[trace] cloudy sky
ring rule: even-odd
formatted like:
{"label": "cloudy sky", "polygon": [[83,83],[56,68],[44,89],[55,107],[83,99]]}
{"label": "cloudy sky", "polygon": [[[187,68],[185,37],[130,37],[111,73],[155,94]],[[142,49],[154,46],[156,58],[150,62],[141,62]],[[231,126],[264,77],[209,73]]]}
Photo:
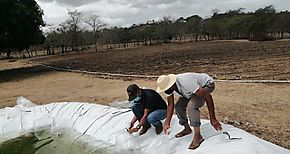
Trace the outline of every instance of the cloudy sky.
{"label": "cloudy sky", "polygon": [[46,23],[56,25],[66,20],[68,10],[77,10],[85,15],[94,14],[99,15],[102,20],[111,27],[112,26],[129,26],[133,24],[144,23],[153,19],[158,20],[165,16],[169,16],[175,19],[182,17],[188,17],[192,15],[198,15],[204,18],[211,16],[213,9],[218,9],[221,13],[231,9],[244,8],[246,12],[252,12],[259,8],[264,8],[265,6],[273,4],[277,11],[286,10],[290,10],[290,0],[36,0],[40,6],[44,11],[44,19]]}

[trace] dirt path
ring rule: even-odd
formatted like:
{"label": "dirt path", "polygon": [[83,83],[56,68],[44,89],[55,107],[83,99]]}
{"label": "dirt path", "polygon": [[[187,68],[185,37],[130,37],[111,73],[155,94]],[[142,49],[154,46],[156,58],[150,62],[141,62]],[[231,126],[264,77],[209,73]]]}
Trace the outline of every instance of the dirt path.
{"label": "dirt path", "polygon": [[29,67],[33,66],[32,64],[26,63],[20,60],[15,60],[11,59],[13,60],[0,60],[0,71],[12,69],[18,68]]}
{"label": "dirt path", "polygon": [[[289,94],[290,88],[289,84],[233,83],[224,83],[218,82],[216,85],[217,87],[213,95],[215,101],[217,116],[221,121],[234,125],[271,142],[290,149],[290,118],[289,114],[290,102],[289,104],[290,96]],[[154,89],[156,88],[155,80],[150,80],[120,79],[98,78],[94,76],[75,73],[70,73],[51,71],[46,71],[41,73],[32,75],[28,74],[17,74],[10,80],[0,82],[0,104],[0,108],[7,106],[14,106],[17,98],[23,96],[35,103],[40,104],[44,104],[54,102],[61,102],[65,101],[72,102],[85,102],[107,104],[116,101],[122,101],[127,99],[125,88],[131,83],[136,83],[142,86]],[[202,113],[203,118],[208,118],[207,108],[203,106]],[[2,66],[3,61],[0,61],[0,66]],[[11,68],[18,68],[16,66]],[[2,76],[0,76],[0,81]]]}

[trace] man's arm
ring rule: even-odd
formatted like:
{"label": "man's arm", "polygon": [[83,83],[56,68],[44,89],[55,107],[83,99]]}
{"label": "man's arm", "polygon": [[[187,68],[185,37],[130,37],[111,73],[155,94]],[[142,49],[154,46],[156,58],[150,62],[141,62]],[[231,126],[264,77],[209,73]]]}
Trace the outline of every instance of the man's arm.
{"label": "man's arm", "polygon": [[165,121],[164,130],[165,134],[168,134],[167,130],[170,128],[170,124],[174,110],[174,94],[173,94],[167,97],[167,99],[168,104],[167,109],[166,120]]}
{"label": "man's arm", "polygon": [[130,123],[130,127],[127,129],[131,129],[134,125],[137,120],[137,118],[138,117],[134,116],[131,121]]}
{"label": "man's arm", "polygon": [[137,132],[139,130],[137,128],[133,128],[134,124],[137,120],[137,118],[138,117],[134,116],[131,121],[130,124],[129,128],[127,130],[131,135],[133,132]]}
{"label": "man's arm", "polygon": [[212,96],[207,90],[203,88],[199,88],[195,94],[198,96],[203,97],[205,99],[209,113],[211,124],[216,130],[220,130],[222,129],[221,125],[217,119],[216,120],[215,111],[214,104]]}
{"label": "man's arm", "polygon": [[143,126],[146,120],[148,115],[149,115],[150,111],[150,109],[146,109],[145,107],[144,114],[141,119],[138,125],[141,126]]}
{"label": "man's arm", "polygon": [[[145,109],[144,111],[144,115],[142,117],[137,127],[129,129],[129,133],[132,134],[134,132],[136,132],[141,128],[139,127],[138,126],[143,126],[145,122],[148,115],[149,115],[150,109]],[[137,118],[136,119],[137,121]]]}

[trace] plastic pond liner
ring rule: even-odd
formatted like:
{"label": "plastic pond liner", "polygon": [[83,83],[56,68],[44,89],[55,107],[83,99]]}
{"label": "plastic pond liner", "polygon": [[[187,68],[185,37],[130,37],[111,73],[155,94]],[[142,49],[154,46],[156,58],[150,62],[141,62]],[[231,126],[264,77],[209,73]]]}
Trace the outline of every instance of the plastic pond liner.
{"label": "plastic pond liner", "polygon": [[76,102],[70,102],[52,103],[45,105],[35,105],[23,97],[19,97],[15,107],[7,107],[0,110],[0,153],[6,153],[10,154],[17,153],[29,153],[49,154],[56,153],[67,154],[85,154],[89,153],[98,154],[109,154],[113,153],[122,154],[149,154],[153,153],[166,154],[188,153],[199,154],[203,153],[212,154],[223,154],[227,153],[244,154],[255,154],[259,153],[268,154],[290,154],[290,151],[281,147],[261,139],[242,130],[227,124],[222,124],[224,131],[215,131],[208,120],[202,120],[201,133],[205,140],[197,150],[189,150],[188,147],[192,139],[192,135],[188,135],[177,139],[173,136],[183,128],[178,123],[178,118],[174,115],[171,124],[171,131],[169,135],[156,135],[152,126],[145,135],[139,136],[138,133],[131,135],[125,129],[128,125],[133,115],[127,107],[131,104],[124,102],[115,102],[111,104],[116,107],[104,106],[95,104]]}

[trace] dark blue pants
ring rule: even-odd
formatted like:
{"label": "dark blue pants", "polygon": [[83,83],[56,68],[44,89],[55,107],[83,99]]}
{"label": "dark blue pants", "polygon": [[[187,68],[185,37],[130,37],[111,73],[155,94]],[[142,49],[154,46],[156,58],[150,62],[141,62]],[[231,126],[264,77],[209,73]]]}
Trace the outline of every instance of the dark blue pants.
{"label": "dark blue pants", "polygon": [[[160,120],[162,120],[166,118],[166,109],[157,109],[159,110],[155,110],[149,113],[149,115],[147,117],[146,121],[144,125],[149,125],[151,124],[156,127],[162,127],[162,124]],[[140,122],[140,121],[144,114],[144,107],[139,103],[134,103],[132,107],[131,107],[134,114],[139,122]]]}

